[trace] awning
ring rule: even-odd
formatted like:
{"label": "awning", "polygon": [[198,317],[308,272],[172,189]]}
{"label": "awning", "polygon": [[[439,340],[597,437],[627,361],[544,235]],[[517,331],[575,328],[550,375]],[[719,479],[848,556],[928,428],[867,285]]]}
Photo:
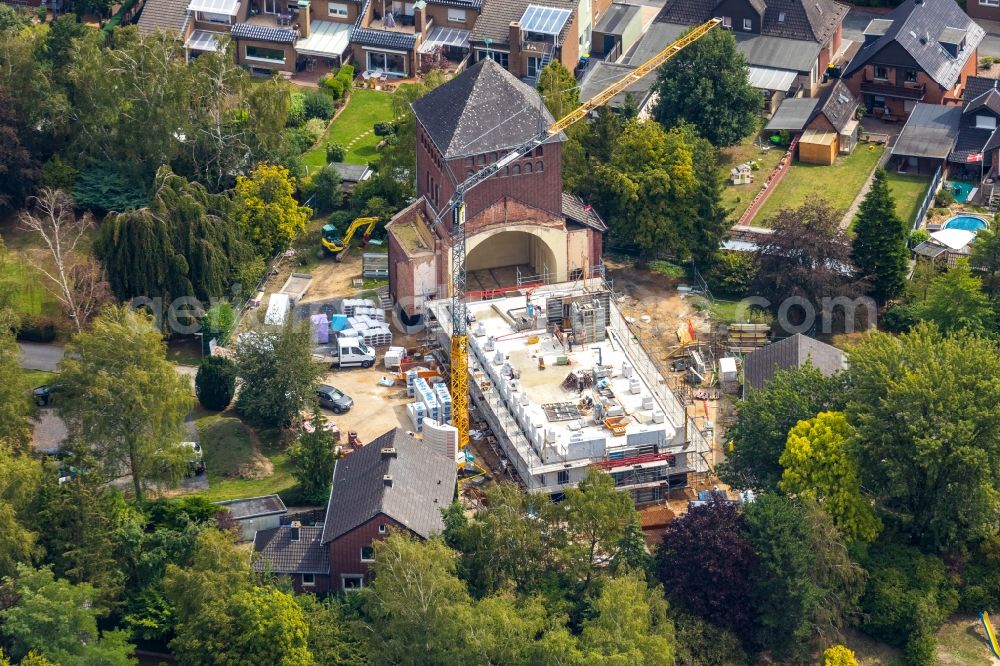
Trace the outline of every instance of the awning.
{"label": "awning", "polygon": [[428,54],[438,47],[448,47],[469,48],[469,41],[470,31],[439,26],[433,28],[431,32],[419,49],[419,53],[424,54]]}
{"label": "awning", "polygon": [[797,75],[796,72],[789,70],[750,66],[748,78],[749,83],[752,87],[763,90],[767,90],[780,91],[784,92],[790,89]]}
{"label": "awning", "polygon": [[192,0],[187,9],[191,12],[200,12],[232,16],[236,15],[240,4],[238,0]]}
{"label": "awning", "polygon": [[556,36],[560,34],[573,10],[534,5],[528,5],[520,20],[522,31]]}
{"label": "awning", "polygon": [[202,30],[195,30],[184,44],[185,48],[193,51],[212,52],[218,51],[219,47],[218,38],[220,33]]}
{"label": "awning", "polygon": [[313,21],[310,25],[310,33],[307,38],[299,40],[296,45],[296,52],[303,55],[318,57],[340,57],[349,46],[351,29],[352,25],[323,21]]}

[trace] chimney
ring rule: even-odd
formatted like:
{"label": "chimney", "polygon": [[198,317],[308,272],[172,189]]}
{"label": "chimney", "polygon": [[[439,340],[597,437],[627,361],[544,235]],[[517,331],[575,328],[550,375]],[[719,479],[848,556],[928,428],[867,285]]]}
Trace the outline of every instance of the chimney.
{"label": "chimney", "polygon": [[292,521],[290,525],[290,541],[294,543],[299,542],[300,538],[300,533],[301,523],[298,521]]}
{"label": "chimney", "polygon": [[512,21],[509,26],[508,40],[509,42],[509,61],[508,68],[511,73],[518,77],[523,76],[521,59],[522,35],[521,26],[518,21]]}
{"label": "chimney", "polygon": [[309,0],[299,0],[298,5],[299,9],[300,25],[301,37],[304,39],[309,37],[311,29],[311,5]]}
{"label": "chimney", "polygon": [[380,449],[381,457],[382,459],[397,458],[397,449],[393,447],[384,447]]}
{"label": "chimney", "polygon": [[426,27],[426,7],[425,3],[415,3],[413,11],[415,33],[421,36],[424,32]]}
{"label": "chimney", "polygon": [[393,485],[393,476],[390,474],[385,474],[383,477],[383,482],[385,486],[390,487]]}

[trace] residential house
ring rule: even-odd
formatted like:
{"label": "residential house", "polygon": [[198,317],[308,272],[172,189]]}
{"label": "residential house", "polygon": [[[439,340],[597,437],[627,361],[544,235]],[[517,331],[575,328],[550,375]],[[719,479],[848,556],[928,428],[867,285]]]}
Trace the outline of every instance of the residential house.
{"label": "residential house", "polygon": [[284,526],[259,532],[254,540],[254,569],[290,576],[296,590],[320,592],[361,589],[371,580],[375,544],[395,530],[423,540],[444,530],[442,511],[450,505],[455,496],[457,472],[456,461],[399,428],[395,428],[336,461],[325,520],[322,527]]}
{"label": "residential house", "polygon": [[615,62],[632,50],[642,36],[642,13],[639,5],[614,3],[608,8],[593,29],[591,38],[590,57],[609,62]]}
{"label": "residential house", "polygon": [[974,97],[970,95],[965,96],[959,128],[955,143],[948,157],[948,178],[978,182],[993,175],[998,164],[997,153],[1000,148],[1000,134],[997,129],[1000,118],[1000,90],[991,87]]}
{"label": "residential house", "polygon": [[722,17],[724,27],[732,31],[740,51],[748,59],[750,84],[760,90],[765,100],[770,100],[776,93],[781,95],[801,93],[806,96],[815,95],[828,65],[840,56],[844,45],[842,23],[848,11],[847,6],[832,0],[668,0],[629,59],[629,64],[638,65],[652,57],[689,28],[715,17]]}
{"label": "residential house", "polygon": [[254,553],[253,566],[256,571],[265,572],[289,578],[295,591],[299,593],[306,592],[321,594],[330,592],[330,570],[329,551],[322,543],[323,526],[302,526],[297,521],[290,524],[257,531],[253,538],[253,547]]}
{"label": "residential house", "polygon": [[425,61],[431,66],[439,64],[439,57],[460,62],[468,55],[470,31],[477,22],[483,9],[483,0],[418,0],[412,3],[398,0],[362,0],[351,38],[354,59],[360,69],[396,77],[412,76],[420,72]]}
{"label": "residential house", "polygon": [[[390,292],[397,316],[404,325],[415,325],[424,312],[424,303],[448,293],[451,278],[450,251],[453,240],[452,211],[444,209],[458,184],[540,134],[553,120],[537,91],[488,57],[412,104],[416,120],[416,167],[417,201],[393,217],[388,226]],[[508,163],[465,195],[466,262],[469,292],[489,292],[520,285],[568,281],[599,269],[605,225],[597,214],[576,197],[562,191],[562,132],[550,137],[524,156]]]}
{"label": "residential house", "polygon": [[974,19],[978,19],[996,21],[1000,21],[1000,0],[966,0],[964,7],[967,14]]}
{"label": "residential house", "polygon": [[905,119],[919,102],[934,104],[959,104],[968,78],[977,72],[977,50],[985,34],[982,28],[969,18],[954,0],[906,0],[885,17],[872,20],[864,32],[865,40],[843,73],[843,78],[854,94],[862,98],[867,110],[876,117],[894,120]]}
{"label": "residential house", "polygon": [[271,495],[218,502],[214,504],[228,510],[229,517],[233,519],[240,530],[241,540],[248,541],[253,539],[255,533],[259,530],[275,528],[280,524],[281,517],[288,513],[284,504],[279,495],[273,494]]}
{"label": "residential house", "polygon": [[800,334],[796,334],[780,341],[769,344],[749,354],[744,361],[744,376],[746,385],[753,389],[763,388],[773,377],[778,370],[800,368],[810,363],[826,376],[832,375],[846,367],[846,357],[841,350],[813,338]]}
{"label": "residential house", "polygon": [[515,76],[534,83],[540,71],[553,60],[558,60],[571,71],[575,71],[582,56],[590,52],[593,28],[611,5],[610,0],[485,0],[482,12],[469,37],[475,63],[491,58]]}
{"label": "residential house", "polygon": [[358,589],[371,579],[371,565],[374,561],[374,541],[385,539],[390,531],[399,531],[424,540],[444,530],[443,512],[455,497],[457,470],[455,460],[419,441],[401,429],[397,428],[382,435],[361,449],[337,461],[321,542],[329,551],[331,589]]}
{"label": "residential house", "polygon": [[189,57],[196,57],[201,53],[218,50],[226,35],[234,42],[236,62],[263,76],[278,71],[290,75],[297,71],[318,66],[327,68],[339,66],[350,57],[350,40],[352,25],[358,14],[357,2],[353,0],[338,2],[322,0],[247,0],[147,0],[138,20],[138,28],[144,35],[160,30],[173,33],[182,42]]}

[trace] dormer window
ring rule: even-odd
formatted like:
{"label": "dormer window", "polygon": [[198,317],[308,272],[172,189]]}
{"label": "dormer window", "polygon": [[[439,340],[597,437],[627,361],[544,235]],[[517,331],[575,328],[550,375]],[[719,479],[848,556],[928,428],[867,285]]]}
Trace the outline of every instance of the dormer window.
{"label": "dormer window", "polygon": [[746,31],[751,31],[752,29],[752,20],[748,18],[744,18],[743,21],[743,30]]}
{"label": "dormer window", "polygon": [[955,58],[965,49],[967,31],[959,28],[945,27],[941,32],[937,40],[941,47],[950,57]]}
{"label": "dormer window", "polygon": [[997,119],[995,116],[988,114],[977,114],[975,117],[975,128],[980,129],[995,130],[997,127]]}

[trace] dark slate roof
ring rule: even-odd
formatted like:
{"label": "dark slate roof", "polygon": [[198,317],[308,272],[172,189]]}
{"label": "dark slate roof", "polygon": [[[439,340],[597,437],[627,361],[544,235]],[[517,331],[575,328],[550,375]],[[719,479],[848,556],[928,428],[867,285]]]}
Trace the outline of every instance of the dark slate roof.
{"label": "dark slate roof", "polygon": [[838,132],[841,132],[852,118],[860,103],[848,89],[846,84],[839,78],[825,93],[825,97],[821,97],[821,101],[816,113],[822,113]]}
{"label": "dark slate roof", "polygon": [[994,132],[993,130],[970,128],[972,127],[965,127],[960,130],[957,138],[954,147],[948,157],[948,162],[960,164],[967,164],[967,158],[971,155],[982,153],[990,140]]}
{"label": "dark slate roof", "polygon": [[984,108],[1000,116],[1000,93],[995,89],[990,89],[965,105],[963,113],[972,114]]}
{"label": "dark slate roof", "polygon": [[603,220],[593,208],[587,208],[586,204],[578,197],[566,192],[562,192],[562,215],[569,219],[602,232],[607,231],[607,227]]}
{"label": "dark slate roof", "polygon": [[1000,89],[1000,80],[985,77],[975,76],[969,76],[966,80],[966,86],[963,92],[963,101],[967,103],[975,99],[984,93],[990,90]]}
{"label": "dark slate roof", "polygon": [[260,555],[254,558],[253,564],[256,571],[270,571],[277,574],[329,574],[330,570],[328,550],[322,543],[322,527],[299,527],[299,541],[291,541],[293,527],[283,525],[276,528],[256,531],[252,548]]}
{"label": "dark slate roof", "polygon": [[761,388],[774,376],[776,370],[803,367],[808,360],[825,375],[830,376],[845,367],[845,356],[842,351],[830,345],[801,334],[797,334],[770,344],[753,352],[746,357],[744,369],[745,380],[755,389]]}
{"label": "dark slate roof", "polygon": [[242,520],[271,515],[286,513],[286,506],[277,494],[218,502],[214,504],[227,508],[231,517],[235,520]]}
{"label": "dark slate roof", "polygon": [[256,25],[244,23],[237,23],[232,27],[231,31],[234,38],[288,44],[294,43],[298,33],[293,29]]}
{"label": "dark slate roof", "polygon": [[632,5],[615,3],[611,5],[592,31],[605,34],[621,35],[639,13],[640,9],[639,5]]}
{"label": "dark slate roof", "polygon": [[454,7],[459,8],[468,8],[477,10],[481,9],[484,0],[428,0],[428,4]]}
{"label": "dark slate roof", "polygon": [[962,112],[961,107],[919,103],[913,108],[903,129],[892,148],[892,154],[897,155],[938,159],[945,159],[952,149],[959,132]]}
{"label": "dark slate roof", "polygon": [[[811,41],[823,46],[830,39],[848,12],[848,7],[832,0],[769,0],[765,3],[751,1],[751,5],[759,12],[764,11],[760,35],[777,37],[801,41]],[[700,24],[717,15],[716,7],[720,4],[714,0],[669,0],[656,18],[656,22],[690,25]]]}
{"label": "dark slate roof", "polygon": [[142,9],[137,25],[140,34],[148,35],[160,30],[174,32],[181,36],[184,32],[188,21],[188,14],[187,10],[190,0],[147,0]]}
{"label": "dark slate roof", "polygon": [[[519,80],[492,59],[486,58],[416,101],[412,107],[417,118],[446,159],[509,149],[529,140],[554,121],[535,89]],[[547,142],[562,141],[565,137],[562,133],[551,138]]]}
{"label": "dark slate roof", "polygon": [[404,50],[412,49],[416,41],[415,35],[401,32],[356,27],[352,29],[351,42],[359,45]]}
{"label": "dark slate roof", "polygon": [[358,183],[370,172],[370,168],[366,165],[360,165],[338,162],[329,164],[336,170],[342,181],[350,183]]}
{"label": "dark slate roof", "polygon": [[[384,514],[424,538],[443,531],[444,525],[441,510],[447,508],[454,496],[456,477],[456,462],[436,452],[397,427],[354,452],[336,461],[335,469],[322,540],[323,544],[329,543],[378,515]],[[395,456],[382,455],[381,448],[395,448]],[[392,475],[392,485],[385,484],[384,475]]]}
{"label": "dark slate roof", "polygon": [[814,117],[819,102],[819,98],[785,98],[765,127],[765,131],[799,131],[805,128],[810,119]]}
{"label": "dark slate roof", "polygon": [[[943,88],[950,88],[954,86],[968,58],[974,54],[985,34],[984,30],[965,14],[953,0],[925,0],[920,4],[906,0],[882,20],[893,21],[891,25],[882,36],[870,44],[859,49],[843,74],[848,77],[870,62],[891,65],[905,65],[889,47],[895,43],[926,73]],[[954,59],[939,43],[940,36],[944,28],[953,28],[966,31],[965,47]]]}
{"label": "dark slate roof", "polygon": [[[527,8],[531,4],[556,8],[569,9],[575,12],[577,8],[577,2],[573,0],[485,0],[481,12],[471,32],[470,40],[480,42],[489,39],[495,44],[507,44],[509,40],[509,27],[511,22],[519,21]],[[573,23],[572,14],[562,31],[560,42],[564,42],[564,37]]]}
{"label": "dark slate roof", "polygon": [[[580,83],[579,93],[580,101],[585,103],[609,86],[616,83],[637,68],[637,66],[603,61],[598,61],[590,66]],[[633,84],[610,100],[609,106],[616,109],[621,108],[625,103],[628,94],[632,95],[635,104],[641,107],[651,95],[656,73],[652,72]]]}

